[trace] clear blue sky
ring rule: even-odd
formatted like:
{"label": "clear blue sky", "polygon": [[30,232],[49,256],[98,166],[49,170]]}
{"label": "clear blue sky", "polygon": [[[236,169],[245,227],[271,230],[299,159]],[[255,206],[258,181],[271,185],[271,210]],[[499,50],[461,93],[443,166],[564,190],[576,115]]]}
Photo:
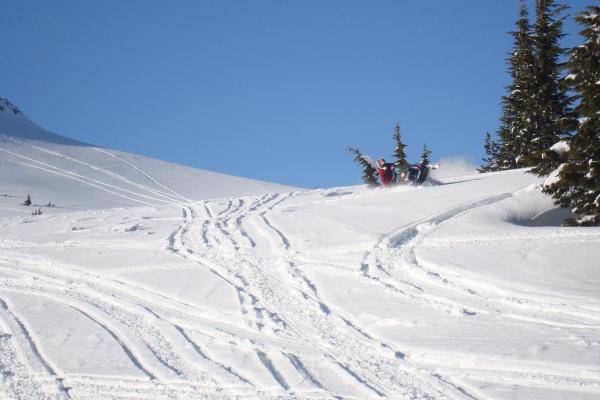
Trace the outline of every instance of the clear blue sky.
{"label": "clear blue sky", "polygon": [[[518,0],[292,1],[231,1],[77,0],[43,1],[3,1],[0,16],[2,59],[0,66],[0,95],[8,98],[39,124],[59,134],[96,144],[210,170],[306,187],[346,185],[360,182],[360,172],[345,152],[346,145],[357,145],[372,157],[389,156],[393,148],[391,136],[396,121],[400,122],[411,160],[416,160],[423,142],[430,144],[434,160],[449,156],[466,156],[478,164],[482,153],[483,134],[498,128],[499,101],[508,79],[504,60],[511,47],[510,31],[518,14]],[[577,43],[577,25],[568,23],[566,45]],[[571,14],[594,2],[571,0]]]}

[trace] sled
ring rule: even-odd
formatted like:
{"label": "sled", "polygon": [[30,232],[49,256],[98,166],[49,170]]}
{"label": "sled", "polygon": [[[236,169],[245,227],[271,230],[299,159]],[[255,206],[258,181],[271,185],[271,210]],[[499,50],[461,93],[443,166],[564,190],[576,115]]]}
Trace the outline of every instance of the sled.
{"label": "sled", "polygon": [[430,170],[439,168],[439,164],[429,164],[425,165],[419,164],[411,164],[405,176],[397,176],[396,182],[401,184],[404,183],[408,183],[416,185],[420,185],[426,181],[429,175]]}

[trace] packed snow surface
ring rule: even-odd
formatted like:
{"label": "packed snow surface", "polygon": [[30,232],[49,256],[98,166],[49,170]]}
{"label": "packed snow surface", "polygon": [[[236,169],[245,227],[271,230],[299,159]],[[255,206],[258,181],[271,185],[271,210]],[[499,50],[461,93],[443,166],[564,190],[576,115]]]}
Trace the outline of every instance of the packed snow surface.
{"label": "packed snow surface", "polygon": [[[55,211],[70,211],[140,205],[168,204],[175,200],[182,202],[239,195],[251,195],[291,191],[293,187],[232,176],[183,166],[119,151],[85,144],[47,131],[31,122],[14,106],[0,97],[0,216],[31,213],[18,207],[30,192],[33,204],[41,208],[49,203],[55,204]],[[161,182],[167,181],[169,185],[165,187]]]}
{"label": "packed snow surface", "polygon": [[[15,399],[336,399],[600,399],[600,228],[560,228],[561,212],[537,189],[538,179],[522,170],[438,178],[438,185],[371,190],[360,187],[245,194],[260,187],[253,183],[220,189],[243,192],[197,201],[179,191],[177,176],[135,164],[154,165],[150,160],[131,156],[109,165],[104,158],[86,158],[97,150],[82,154],[71,148],[79,162],[61,158],[65,147],[5,141],[0,147],[36,161],[22,161],[27,180],[2,181],[7,191],[27,189],[29,181],[48,191],[46,168],[66,174],[52,185],[70,184],[64,197],[79,209],[44,208],[42,215],[32,216],[28,207],[15,205],[0,220],[0,398]],[[132,191],[128,195],[149,204],[130,202],[117,208],[99,209],[112,196],[120,202],[125,191],[104,192],[88,182],[107,189],[106,183]],[[85,203],[102,193],[103,201]],[[34,169],[42,162],[54,166]]]}

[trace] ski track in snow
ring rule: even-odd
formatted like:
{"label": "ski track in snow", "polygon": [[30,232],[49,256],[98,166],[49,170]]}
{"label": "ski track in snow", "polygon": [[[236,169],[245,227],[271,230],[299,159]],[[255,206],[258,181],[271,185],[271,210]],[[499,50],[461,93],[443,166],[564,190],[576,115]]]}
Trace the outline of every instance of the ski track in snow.
{"label": "ski track in snow", "polygon": [[[185,259],[188,268],[205,270],[236,292],[240,315],[200,307],[104,273],[91,273],[71,265],[20,252],[28,246],[24,243],[1,241],[0,268],[8,277],[0,279],[0,325],[7,334],[0,334],[0,372],[8,370],[0,388],[14,398],[226,398],[238,396],[256,398],[306,398],[486,399],[485,395],[456,377],[460,372],[479,379],[504,379],[529,385],[591,388],[600,392],[600,376],[559,369],[507,368],[481,368],[487,361],[476,357],[458,362],[438,354],[412,353],[376,336],[355,319],[321,297],[318,287],[304,271],[303,266],[321,262],[294,250],[294,242],[272,216],[286,201],[306,195],[298,192],[192,203],[129,162],[105,150],[95,149],[126,163],[158,188],[153,188],[60,153],[34,146],[39,151],[83,165],[119,181],[128,187],[117,186],[0,148],[30,165],[147,205],[149,200],[181,207],[181,223],[167,238],[166,251]],[[484,285],[447,274],[442,266],[421,261],[418,253],[435,230],[474,210],[509,198],[513,193],[504,193],[461,204],[391,232],[365,253],[360,266],[332,265],[337,272],[364,280],[406,301],[466,318],[481,314],[551,326],[600,329],[599,311],[573,304],[503,289],[502,295]],[[106,332],[145,378],[124,378],[65,373],[47,357],[26,319],[13,310],[5,296],[24,295],[69,307]],[[241,348],[253,354],[273,383],[268,387],[218,354],[212,354],[198,338],[224,336]]]}

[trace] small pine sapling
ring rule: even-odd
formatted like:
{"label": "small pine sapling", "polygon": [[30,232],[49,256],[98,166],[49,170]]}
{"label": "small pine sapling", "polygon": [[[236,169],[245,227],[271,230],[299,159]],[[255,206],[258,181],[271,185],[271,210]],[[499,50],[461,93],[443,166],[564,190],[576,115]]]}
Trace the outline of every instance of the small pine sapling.
{"label": "small pine sapling", "polygon": [[428,147],[426,143],[425,143],[422,150],[421,157],[422,163],[426,165],[430,164],[430,158],[431,152]]}
{"label": "small pine sapling", "polygon": [[395,144],[395,148],[394,152],[392,156],[395,161],[394,161],[397,171],[399,175],[406,174],[408,170],[408,163],[406,159],[405,145],[402,141],[400,129],[400,125],[396,124],[394,131],[393,137]]}
{"label": "small pine sapling", "polygon": [[362,181],[370,187],[375,187],[379,185],[377,171],[372,165],[370,161],[362,154],[359,148],[348,146],[347,151],[350,154],[354,156],[354,162],[359,164],[362,168]]}
{"label": "small pine sapling", "polygon": [[500,149],[499,143],[494,140],[491,136],[489,132],[486,132],[485,139],[484,148],[486,156],[482,159],[484,163],[481,166],[478,170],[481,173],[495,171],[499,169],[497,162]]}
{"label": "small pine sapling", "polygon": [[31,206],[32,202],[30,194],[28,193],[26,200],[24,201],[23,205],[27,206]]}

